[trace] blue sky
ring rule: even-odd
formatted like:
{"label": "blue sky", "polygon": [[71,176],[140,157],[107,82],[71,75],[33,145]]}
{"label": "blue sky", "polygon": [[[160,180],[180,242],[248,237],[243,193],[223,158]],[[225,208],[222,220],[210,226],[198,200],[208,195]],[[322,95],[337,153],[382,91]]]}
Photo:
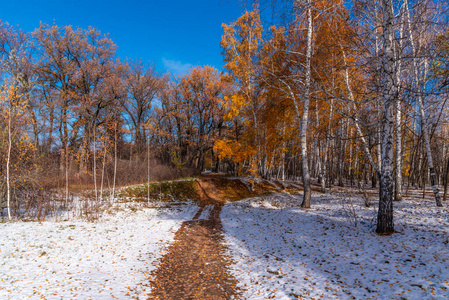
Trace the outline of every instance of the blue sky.
{"label": "blue sky", "polygon": [[193,65],[209,65],[221,69],[223,63],[219,44],[222,33],[221,24],[235,21],[246,10],[239,0],[216,0],[184,1],[179,0],[165,1],[155,1],[131,0],[123,1],[113,0],[109,1],[87,0],[16,0],[12,1],[2,1],[0,12],[0,19],[7,22],[11,25],[17,25],[26,32],[30,32],[39,26],[40,20],[50,25],[54,23],[59,26],[72,25],[76,27],[86,28],[92,26],[98,29],[103,33],[108,33],[117,45],[117,56],[121,58],[142,59],[156,64],[158,69],[163,72],[168,71],[179,74],[184,72]]}

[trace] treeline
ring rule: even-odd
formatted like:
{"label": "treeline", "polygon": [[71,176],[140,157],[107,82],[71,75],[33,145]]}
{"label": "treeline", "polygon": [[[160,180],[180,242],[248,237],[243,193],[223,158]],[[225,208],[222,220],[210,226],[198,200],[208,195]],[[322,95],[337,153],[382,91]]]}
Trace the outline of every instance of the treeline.
{"label": "treeline", "polygon": [[66,202],[74,189],[82,190],[87,187],[95,189],[96,199],[109,187],[114,195],[116,186],[145,182],[149,180],[173,178],[197,173],[211,165],[213,140],[223,126],[223,111],[220,99],[227,93],[231,94],[231,86],[216,69],[209,67],[195,67],[187,75],[178,77],[158,73],[152,64],[140,61],[120,61],[115,55],[115,45],[112,40],[95,29],[75,29],[70,26],[63,27],[42,25],[29,35],[5,23],[0,23],[0,43],[2,86],[0,111],[1,115],[0,156],[0,191],[1,207],[9,207],[8,214],[19,215],[42,205],[43,194],[54,188],[63,188]]}
{"label": "treeline", "polygon": [[403,187],[433,187],[437,205],[441,205],[439,189],[443,184],[445,199],[449,165],[449,115],[447,107],[449,40],[446,2],[430,0],[404,0],[354,1],[307,0],[272,2],[270,9],[283,17],[279,22],[273,15],[270,28],[261,19],[258,6],[224,28],[221,44],[224,61],[224,72],[205,66],[195,67],[182,77],[158,73],[153,65],[145,62],[121,60],[116,57],[114,42],[97,30],[42,25],[29,35],[3,22],[0,26],[1,73],[3,82],[1,112],[1,185],[4,199],[17,203],[28,193],[44,186],[69,188],[87,184],[102,192],[104,188],[150,180],[188,175],[208,169],[215,171],[266,178],[302,180],[304,188],[303,208],[311,205],[311,178],[317,179],[323,192],[335,185],[370,185],[380,188],[379,233],[393,232],[392,201],[402,199]]}

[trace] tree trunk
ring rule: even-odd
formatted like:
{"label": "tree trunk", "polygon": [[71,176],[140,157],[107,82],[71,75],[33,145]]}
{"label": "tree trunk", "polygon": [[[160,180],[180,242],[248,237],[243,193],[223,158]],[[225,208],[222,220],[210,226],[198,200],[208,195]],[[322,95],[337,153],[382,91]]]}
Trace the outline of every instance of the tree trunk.
{"label": "tree trunk", "polygon": [[[376,147],[377,153],[377,167],[373,167],[378,175],[380,182],[380,171],[382,167],[382,131],[381,126],[378,126],[377,131],[377,143]],[[378,66],[382,70],[382,60],[379,60],[380,56],[380,46],[379,35],[375,33],[375,50],[377,62],[380,63]],[[382,24],[379,20],[378,10],[378,6],[379,2],[376,0],[375,9],[375,18],[376,28],[381,28]],[[382,106],[380,98],[377,102],[378,119],[381,120],[382,118],[382,113],[380,107]],[[381,87],[382,75],[378,80],[378,86]],[[379,89],[379,94],[383,93]]]}
{"label": "tree trunk", "polygon": [[303,114],[301,123],[300,134],[300,139],[302,162],[303,184],[304,194],[303,201],[301,205],[302,208],[311,208],[311,195],[310,176],[308,163],[307,142],[307,136],[308,118],[311,89],[311,67],[312,45],[312,40],[313,26],[311,5],[311,1],[309,0],[307,2],[307,20],[308,18],[307,27],[307,42],[306,65],[305,91],[304,100]]}
{"label": "tree trunk", "polygon": [[53,129],[54,117],[53,110],[51,110],[49,117],[49,132],[47,142],[47,150],[46,148],[47,153],[51,153],[51,147],[53,139]]}
{"label": "tree trunk", "polygon": [[[322,162],[320,153],[321,145],[319,135],[317,135],[315,142],[315,147],[316,163],[317,171],[316,169],[318,180],[318,184],[321,184],[323,180],[324,181],[323,177],[322,168]],[[320,127],[319,108],[318,104],[318,100],[316,100],[315,103],[316,123],[318,128]]]}
{"label": "tree trunk", "polygon": [[383,42],[382,68],[383,90],[382,139],[382,160],[380,182],[379,203],[376,232],[382,235],[394,233],[393,210],[393,157],[394,125],[394,105],[397,100],[398,94],[397,88],[394,81],[395,71],[395,60],[393,47],[394,39],[394,20],[392,0],[382,0],[383,30],[382,38]]}
{"label": "tree trunk", "polygon": [[402,149],[401,126],[401,103],[398,99],[396,102],[396,125],[395,129],[396,137],[396,154],[395,159],[396,163],[395,182],[395,201],[402,201]]}
{"label": "tree trunk", "polygon": [[322,175],[321,190],[324,194],[326,191],[326,185],[329,181],[328,168],[328,152],[330,141],[330,137],[332,134],[332,128],[331,128],[333,113],[333,99],[331,99],[331,102],[329,116],[329,121],[325,144],[324,154],[322,168]]}
{"label": "tree trunk", "polygon": [[68,135],[67,112],[67,107],[65,103],[64,102],[64,106],[62,110],[62,114],[60,130],[62,133],[62,149],[60,167],[61,165],[61,170],[64,171],[65,181],[65,207],[67,207],[69,195],[69,180],[68,176],[69,162],[69,154]]}
{"label": "tree trunk", "polygon": [[[395,201],[402,201],[402,185],[403,181],[402,176],[402,167],[403,163],[402,152],[402,112],[401,99],[398,98],[396,101],[396,128],[395,126],[396,142],[395,165],[396,165],[395,180]],[[401,78],[402,60],[400,56],[400,51],[402,51],[403,44],[404,14],[402,10],[401,19],[401,23],[399,35],[399,46],[396,50],[396,55],[398,58],[398,64],[396,74],[396,80],[398,88],[400,87]]]}
{"label": "tree trunk", "polygon": [[101,185],[100,188],[100,200],[102,203],[103,199],[103,195],[104,179],[105,172],[106,158],[107,149],[106,142],[104,142],[103,147],[104,147],[102,165]]}
{"label": "tree trunk", "polygon": [[147,142],[147,200],[148,206],[150,203],[150,140],[148,137]]}
{"label": "tree trunk", "polygon": [[445,173],[444,182],[444,188],[443,201],[446,201],[447,199],[448,184],[449,178],[449,157],[448,157],[446,169]]}
{"label": "tree trunk", "polygon": [[93,173],[94,183],[95,195],[95,199],[98,205],[98,190],[97,185],[96,162],[96,129],[95,124],[93,130],[94,130],[93,135]]}
{"label": "tree trunk", "polygon": [[113,186],[111,198],[111,201],[113,204],[115,197],[116,177],[117,173],[117,124],[115,121],[114,130],[114,163],[113,182]]}
{"label": "tree trunk", "polygon": [[7,194],[7,205],[8,219],[11,220],[11,213],[10,208],[11,196],[10,175],[10,166],[11,156],[12,140],[11,119],[11,107],[9,107],[8,118],[8,148],[7,155],[6,174]]}

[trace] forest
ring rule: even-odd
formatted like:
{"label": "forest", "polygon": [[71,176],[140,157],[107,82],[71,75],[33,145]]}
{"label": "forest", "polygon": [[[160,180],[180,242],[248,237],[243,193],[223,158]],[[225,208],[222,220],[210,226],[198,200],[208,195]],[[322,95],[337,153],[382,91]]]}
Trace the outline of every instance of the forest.
{"label": "forest", "polygon": [[113,198],[117,187],[150,181],[186,177],[209,171],[257,179],[293,180],[300,183],[303,191],[302,208],[312,208],[312,183],[317,184],[322,193],[339,186],[379,188],[379,203],[376,232],[381,235],[394,233],[393,202],[402,200],[410,188],[433,191],[436,206],[441,207],[447,198],[449,165],[449,35],[447,2],[433,0],[373,1],[305,0],[255,5],[233,23],[223,25],[222,43],[223,71],[209,66],[195,66],[185,74],[160,73],[153,62],[117,58],[115,42],[97,29],[42,24],[32,32],[26,32],[4,21],[0,23],[0,69],[1,75],[0,120],[0,205],[12,219],[31,215],[40,216],[53,209],[55,192],[65,205],[73,199],[73,194],[86,189],[93,190],[97,202]]}

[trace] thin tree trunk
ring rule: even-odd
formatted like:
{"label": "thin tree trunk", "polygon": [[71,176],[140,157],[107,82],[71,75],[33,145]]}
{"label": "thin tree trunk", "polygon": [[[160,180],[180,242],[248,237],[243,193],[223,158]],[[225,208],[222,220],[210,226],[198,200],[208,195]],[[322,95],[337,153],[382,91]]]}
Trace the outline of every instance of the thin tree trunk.
{"label": "thin tree trunk", "polygon": [[98,204],[98,190],[97,186],[96,165],[96,126],[94,125],[93,131],[94,129],[93,136],[93,173],[94,181],[95,195],[95,199]]}
{"label": "thin tree trunk", "polygon": [[102,167],[101,185],[100,190],[100,201],[103,201],[103,195],[104,177],[105,172],[106,156],[106,152],[107,147],[106,146],[106,141],[103,146],[104,148],[103,156]]}
{"label": "thin tree trunk", "polygon": [[7,193],[7,203],[8,219],[11,220],[11,215],[10,206],[11,196],[10,175],[10,165],[11,155],[12,141],[11,120],[11,107],[9,107],[8,118],[8,149],[7,156],[6,173]]}
{"label": "thin tree trunk", "polygon": [[[328,181],[327,168],[328,152],[327,154],[329,143],[329,137],[326,136],[326,139],[324,143],[324,147],[325,147],[322,160],[321,179],[321,192],[324,193],[326,192],[326,182]],[[327,134],[330,134],[329,130]]]}
{"label": "thin tree trunk", "polygon": [[446,201],[447,199],[448,184],[449,178],[449,157],[448,157],[446,169],[445,173],[444,182],[444,188],[443,201]]}
{"label": "thin tree trunk", "polygon": [[79,160],[79,172],[83,177],[86,173],[87,175],[86,163],[85,165],[86,155],[86,151],[88,140],[86,135],[88,135],[87,131],[89,130],[86,128],[85,127],[85,132],[83,137],[79,151],[80,151]]}
{"label": "thin tree trunk", "polygon": [[[287,146],[285,140],[283,142],[283,146],[281,152],[281,166],[280,166],[282,170],[281,177],[281,179],[284,183],[285,179],[285,176],[286,162],[286,152]],[[285,121],[283,124],[283,139],[285,139]]]}
{"label": "thin tree trunk", "polygon": [[[377,167],[373,167],[377,174],[380,180],[380,173],[382,165],[382,131],[381,126],[378,126],[377,132],[377,136],[378,140],[376,148],[377,152]],[[382,60],[379,60],[380,54],[380,45],[379,36],[376,32],[375,37],[376,41],[375,42],[375,49],[376,57],[379,64],[380,61],[379,67],[381,70],[382,66]],[[379,28],[383,25],[379,20],[377,5],[380,2],[376,1],[375,16],[376,27]],[[382,113],[380,107],[382,106],[380,98],[377,103],[378,109],[378,119],[381,120],[382,118]],[[380,88],[382,78],[380,77],[378,80],[378,85]],[[381,92],[379,89],[379,95]]]}
{"label": "thin tree trunk", "polygon": [[396,125],[395,129],[396,137],[396,154],[395,158],[396,162],[395,183],[395,201],[402,201],[402,150],[401,127],[401,103],[398,99],[396,102]]}
{"label": "thin tree trunk", "polygon": [[[402,201],[402,185],[403,181],[402,176],[402,167],[403,163],[402,152],[402,116],[401,109],[402,111],[401,99],[398,98],[396,101],[396,125],[395,129],[396,139],[396,146],[395,163],[396,167],[395,178],[395,201]],[[402,51],[403,42],[404,16],[404,11],[402,11],[401,18],[401,23],[399,35],[399,48],[400,49],[396,48],[396,55],[398,58],[398,65],[396,73],[396,78],[397,86],[400,87],[402,66],[402,61],[400,56],[400,51]]]}
{"label": "thin tree trunk", "polygon": [[150,200],[150,140],[148,137],[147,146],[147,167],[148,171],[147,176],[147,200],[149,206]]}
{"label": "thin tree trunk", "polygon": [[[318,135],[317,136],[315,140],[315,146],[316,166],[316,171],[315,169],[318,178],[318,182],[320,185],[323,180],[322,173],[322,167],[320,155],[320,139]],[[316,99],[315,104],[316,122],[318,129],[320,125],[320,123],[318,101]]]}
{"label": "thin tree trunk", "polygon": [[[332,135],[332,129],[333,107],[333,103],[334,99],[331,99],[331,102],[329,116],[328,133],[326,137],[324,153],[323,172],[323,181],[321,185],[321,189],[324,194],[326,191],[326,185],[330,185],[330,177],[329,173],[330,169],[328,165],[328,161],[330,161],[329,157],[328,150],[330,146],[330,138]],[[334,84],[334,79],[333,81],[333,86]]]}
{"label": "thin tree trunk", "polygon": [[68,137],[67,116],[67,108],[64,108],[63,119],[64,130],[64,134],[65,154],[64,158],[65,162],[65,206],[67,209],[69,194],[69,176],[68,172],[69,166],[69,154]]}
{"label": "thin tree trunk", "polygon": [[308,7],[307,8],[307,42],[306,65],[306,70],[304,103],[303,112],[300,131],[300,140],[302,160],[303,185],[304,193],[303,201],[301,205],[302,208],[311,208],[311,196],[310,175],[308,162],[307,139],[308,118],[309,108],[311,89],[311,68],[312,46],[312,38],[313,30],[311,2],[312,1],[308,0],[307,3]]}
{"label": "thin tree trunk", "polygon": [[47,153],[51,153],[51,147],[53,139],[53,127],[54,119],[53,110],[51,110],[49,117],[50,118],[49,123],[49,132],[47,142]]}
{"label": "thin tree trunk", "polygon": [[117,171],[117,124],[115,121],[114,134],[114,167],[113,182],[113,186],[111,198],[111,201],[113,204],[115,197],[116,177]]}
{"label": "thin tree trunk", "polygon": [[416,181],[418,185],[419,188],[422,188],[423,184],[425,185],[425,181],[424,183],[422,179],[423,177],[423,173],[422,171],[423,167],[424,155],[423,153],[424,149],[419,149],[422,148],[422,142],[420,138],[419,143],[417,146],[417,151],[419,151],[418,163],[417,167],[418,169],[416,173]]}

